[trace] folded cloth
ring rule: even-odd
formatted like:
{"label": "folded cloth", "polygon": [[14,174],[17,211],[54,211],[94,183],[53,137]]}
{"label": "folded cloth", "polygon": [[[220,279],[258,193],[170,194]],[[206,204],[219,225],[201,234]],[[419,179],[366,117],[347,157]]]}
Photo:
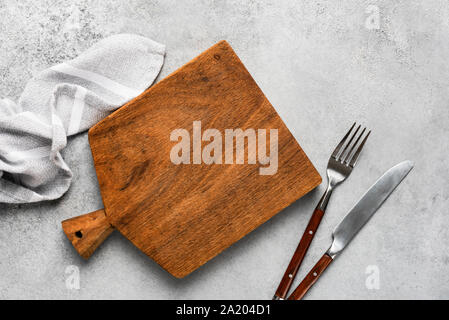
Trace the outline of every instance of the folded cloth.
{"label": "folded cloth", "polygon": [[67,137],[84,131],[127,102],[140,94],[152,84],[160,71],[164,60],[165,46],[142,36],[122,34],[109,37],[102,40],[73,60],[54,66],[42,72],[36,77],[29,81],[17,104],[8,99],[0,99],[0,203],[29,203],[55,199],[60,197],[70,188],[72,173],[59,152],[67,145]]}

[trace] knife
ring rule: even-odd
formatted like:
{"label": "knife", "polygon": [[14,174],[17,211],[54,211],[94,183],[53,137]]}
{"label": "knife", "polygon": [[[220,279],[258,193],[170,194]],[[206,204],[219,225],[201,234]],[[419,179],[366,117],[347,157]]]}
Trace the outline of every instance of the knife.
{"label": "knife", "polygon": [[412,161],[404,161],[391,168],[374,183],[358,202],[349,212],[333,232],[333,241],[331,246],[318,262],[307,275],[287,300],[301,300],[307,292],[333,260],[338,256],[358,232],[383,203],[410,171],[413,167]]}

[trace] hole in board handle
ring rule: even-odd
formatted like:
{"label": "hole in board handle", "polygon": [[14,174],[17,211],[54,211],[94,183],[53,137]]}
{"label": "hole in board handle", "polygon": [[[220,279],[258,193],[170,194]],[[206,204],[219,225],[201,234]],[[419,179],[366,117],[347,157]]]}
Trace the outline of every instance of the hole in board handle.
{"label": "hole in board handle", "polygon": [[82,232],[81,231],[81,230],[77,231],[76,230],[75,234],[77,238],[82,238],[83,236]]}

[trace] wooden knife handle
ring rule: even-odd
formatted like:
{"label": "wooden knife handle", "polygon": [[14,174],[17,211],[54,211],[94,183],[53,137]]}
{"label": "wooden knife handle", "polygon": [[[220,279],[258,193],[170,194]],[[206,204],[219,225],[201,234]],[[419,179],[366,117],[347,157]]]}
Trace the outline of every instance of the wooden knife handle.
{"label": "wooden knife handle", "polygon": [[288,298],[288,300],[298,300],[302,299],[307,292],[318,279],[320,276],[333,260],[328,254],[324,254],[318,262],[307,275],[299,285],[294,291]]}
{"label": "wooden knife handle", "polygon": [[98,247],[111,233],[114,229],[107,220],[104,209],[101,209],[96,211],[80,216],[69,219],[62,222],[62,227],[66,235],[76,250],[83,258],[88,259],[91,255]]}
{"label": "wooden knife handle", "polygon": [[302,262],[311,243],[318,228],[324,214],[324,211],[318,208],[316,208],[306,228],[300,241],[290,262],[276,291],[274,299],[285,299]]}

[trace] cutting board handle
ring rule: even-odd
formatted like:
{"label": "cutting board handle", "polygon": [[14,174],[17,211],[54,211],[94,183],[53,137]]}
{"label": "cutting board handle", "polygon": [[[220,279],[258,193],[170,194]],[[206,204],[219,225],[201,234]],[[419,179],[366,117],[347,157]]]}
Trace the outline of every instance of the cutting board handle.
{"label": "cutting board handle", "polygon": [[62,227],[66,235],[76,250],[83,258],[88,259],[91,255],[98,247],[111,233],[114,229],[107,220],[104,209],[101,209],[96,211],[83,215],[66,220],[62,222]]}

